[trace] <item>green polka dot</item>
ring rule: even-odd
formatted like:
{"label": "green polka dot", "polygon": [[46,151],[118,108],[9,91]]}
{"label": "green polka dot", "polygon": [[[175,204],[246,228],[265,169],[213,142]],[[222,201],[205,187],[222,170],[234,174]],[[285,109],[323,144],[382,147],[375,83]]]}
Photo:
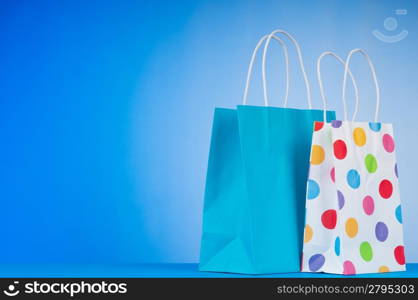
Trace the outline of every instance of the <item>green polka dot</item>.
{"label": "green polka dot", "polygon": [[376,172],[377,168],[377,161],[375,157],[371,154],[368,154],[365,158],[365,164],[366,168],[370,174]]}
{"label": "green polka dot", "polygon": [[373,256],[373,251],[371,245],[367,242],[362,242],[360,246],[360,254],[363,259],[363,260],[367,261],[367,262],[372,260]]}

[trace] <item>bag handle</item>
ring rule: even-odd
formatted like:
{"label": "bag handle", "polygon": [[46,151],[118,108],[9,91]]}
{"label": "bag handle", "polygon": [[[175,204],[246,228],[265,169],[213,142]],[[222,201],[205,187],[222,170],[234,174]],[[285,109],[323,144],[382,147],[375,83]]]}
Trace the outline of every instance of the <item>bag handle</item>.
{"label": "bag handle", "polygon": [[[270,35],[264,35],[259,41],[253,51],[248,69],[246,83],[244,91],[243,100],[243,105],[247,105],[248,92],[252,75],[253,67],[256,55],[259,49],[263,43]],[[286,44],[281,39],[276,36],[271,37],[276,40],[281,46],[283,49],[285,61],[286,80],[285,101],[285,105],[287,102],[289,86],[289,65],[288,50]],[[265,74],[263,74],[263,87],[266,88],[265,80]],[[268,106],[268,101],[265,96],[264,101],[265,106]],[[263,61],[265,61],[265,52],[263,56]]]}
{"label": "bag handle", "polygon": [[[376,73],[375,68],[370,58],[366,52],[363,50],[358,48],[350,51],[348,55],[346,60],[345,67],[343,85],[342,95],[344,107],[346,106],[346,100],[345,96],[346,92],[346,79],[349,67],[350,62],[352,55],[358,52],[359,53],[363,55],[363,56],[367,61],[371,71],[375,87],[376,93],[376,106],[374,122],[377,122],[379,112],[380,102],[380,88],[378,82]],[[357,109],[356,112],[357,114]]]}
{"label": "bag handle", "polygon": [[[325,51],[327,52],[324,52],[318,57],[317,62],[317,76],[320,89],[320,92],[323,103],[324,118],[324,122],[327,122],[326,118],[327,104],[327,100],[325,95],[324,90],[321,71],[321,63],[322,59],[326,56],[331,56],[338,60],[345,68],[347,66],[346,65],[343,59],[333,52],[329,51]],[[358,110],[359,100],[359,98],[358,87],[354,77],[350,69],[348,68],[347,68],[349,76],[350,76],[355,92],[356,104],[352,119],[354,120]],[[347,114],[346,107],[344,102],[343,100],[344,118],[346,121],[347,119]]]}
{"label": "bag handle", "polygon": [[[286,36],[294,45],[296,49],[299,63],[305,83],[308,103],[309,109],[312,109],[311,94],[310,84],[307,76],[305,66],[303,60],[301,49],[298,43],[294,37],[286,31],[281,29],[277,29],[272,31],[269,36],[265,44],[264,49],[262,66],[263,86],[264,97],[265,103],[268,103],[268,99],[266,83],[265,64],[265,58],[266,54],[270,41],[275,35],[275,34],[280,33]],[[284,107],[287,107],[287,97],[286,95]]]}

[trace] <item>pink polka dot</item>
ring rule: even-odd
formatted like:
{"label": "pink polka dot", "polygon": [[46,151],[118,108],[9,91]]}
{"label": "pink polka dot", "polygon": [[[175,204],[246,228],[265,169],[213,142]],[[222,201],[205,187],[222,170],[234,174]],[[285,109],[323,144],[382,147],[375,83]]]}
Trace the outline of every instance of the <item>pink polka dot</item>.
{"label": "pink polka dot", "polygon": [[303,253],[302,251],[301,257],[300,268],[301,273],[303,269]]}
{"label": "pink polka dot", "polygon": [[394,151],[395,147],[394,141],[391,135],[387,134],[384,134],[382,140],[384,148],[387,152],[392,153]]}
{"label": "pink polka dot", "polygon": [[363,206],[364,212],[368,215],[369,215],[373,214],[374,210],[374,201],[372,197],[370,196],[366,196],[363,200]]}
{"label": "pink polka dot", "polygon": [[356,274],[355,266],[354,265],[351,261],[348,260],[344,262],[343,267],[343,274],[346,275],[352,275]]}
{"label": "pink polka dot", "polygon": [[330,172],[330,175],[332,182],[336,183],[335,182],[335,168],[333,167]]}

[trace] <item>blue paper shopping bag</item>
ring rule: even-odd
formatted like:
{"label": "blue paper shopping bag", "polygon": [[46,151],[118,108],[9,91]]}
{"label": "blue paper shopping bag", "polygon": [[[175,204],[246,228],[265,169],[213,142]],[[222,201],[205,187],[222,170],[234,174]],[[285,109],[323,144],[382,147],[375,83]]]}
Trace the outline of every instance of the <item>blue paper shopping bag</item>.
{"label": "blue paper shopping bag", "polygon": [[[322,120],[322,110],[306,110],[272,107],[268,106],[267,92],[264,96],[266,106],[262,107],[256,106],[240,105],[235,109],[215,108],[205,192],[200,263],[199,270],[204,271],[212,271],[255,274],[299,271],[303,237],[305,193],[309,162],[310,147],[314,120]],[[287,51],[281,40],[273,35],[277,32],[286,33],[280,30],[262,38],[254,51],[249,70],[244,101],[245,105],[248,85],[255,55],[262,43],[266,40],[263,58],[263,80],[265,72],[264,58],[270,39],[274,38],[282,44],[287,58]],[[328,119],[335,119],[335,112],[328,112]],[[290,37],[296,44],[300,61],[302,62],[299,48],[295,40]],[[303,62],[301,66],[304,74]]]}

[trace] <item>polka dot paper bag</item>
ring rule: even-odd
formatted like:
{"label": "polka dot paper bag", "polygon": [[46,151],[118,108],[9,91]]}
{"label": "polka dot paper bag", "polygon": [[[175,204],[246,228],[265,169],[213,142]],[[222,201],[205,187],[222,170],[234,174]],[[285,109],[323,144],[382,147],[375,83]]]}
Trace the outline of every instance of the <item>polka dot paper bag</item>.
{"label": "polka dot paper bag", "polygon": [[[349,275],[354,274],[399,271],[405,270],[405,263],[402,220],[394,137],[392,125],[387,123],[340,121],[334,121],[330,123],[315,122],[312,142],[309,175],[307,184],[306,213],[302,266],[303,272],[323,272]],[[352,50],[347,58],[343,92],[344,96],[346,76],[351,55],[356,52],[360,52],[367,58],[376,80],[373,66],[367,55],[360,49]],[[379,102],[379,92],[377,82],[375,79],[378,97],[376,113],[377,118]]]}

